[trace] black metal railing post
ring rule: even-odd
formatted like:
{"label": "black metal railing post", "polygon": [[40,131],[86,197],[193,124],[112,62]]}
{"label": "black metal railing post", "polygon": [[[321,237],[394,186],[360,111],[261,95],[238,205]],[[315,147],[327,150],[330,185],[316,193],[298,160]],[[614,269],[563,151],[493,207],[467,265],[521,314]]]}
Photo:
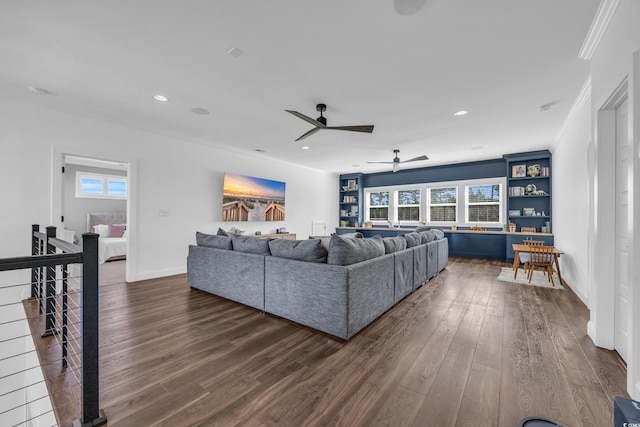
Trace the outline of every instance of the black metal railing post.
{"label": "black metal railing post", "polygon": [[[45,330],[42,337],[53,335],[55,331],[55,309],[56,311],[55,302],[55,294],[56,286],[55,277],[56,265],[47,266],[46,280],[45,305]],[[54,245],[50,243],[50,239],[55,238],[56,236],[56,227],[52,226],[48,226],[46,229],[46,254],[56,254],[56,249]]]}
{"label": "black metal railing post", "polygon": [[62,364],[65,368],[68,364],[67,355],[68,357],[68,264],[62,264],[62,279],[61,306],[62,334],[61,338],[62,350]]}
{"label": "black metal railing post", "polygon": [[82,294],[82,387],[82,425],[98,426],[106,423],[106,418],[100,416],[99,401],[99,327],[98,318],[99,314],[98,275],[98,233],[85,233],[82,237],[83,265]]}
{"label": "black metal railing post", "polygon": [[[30,297],[33,299],[38,296],[38,291],[37,287],[39,284],[39,280],[38,267],[31,267],[31,288]],[[39,238],[34,234],[39,231],[39,224],[33,224],[31,234],[31,252],[33,256],[39,255]]]}

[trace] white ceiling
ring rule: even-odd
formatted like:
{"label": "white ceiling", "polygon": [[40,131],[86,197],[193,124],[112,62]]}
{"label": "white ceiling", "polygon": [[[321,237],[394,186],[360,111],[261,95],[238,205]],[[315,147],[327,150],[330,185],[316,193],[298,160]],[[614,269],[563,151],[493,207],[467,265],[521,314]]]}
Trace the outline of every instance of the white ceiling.
{"label": "white ceiling", "polygon": [[[37,102],[45,106],[178,136],[186,140],[219,145],[320,170],[343,173],[391,170],[389,165],[367,165],[366,161],[390,161],[397,147],[403,160],[426,154],[431,160],[406,164],[407,168],[495,158],[507,153],[549,148],[559,133],[573,103],[589,73],[589,64],[577,56],[598,7],[598,0],[430,0],[420,12],[407,16],[395,13],[392,0],[270,0],[242,0],[31,1],[4,0],[0,4],[0,94],[18,102]],[[312,126],[283,110],[288,109],[316,118],[315,104],[327,103],[328,126],[375,124],[374,134],[323,130],[299,142],[295,140]],[[155,93],[167,94],[171,102],[161,103],[152,98]],[[245,52],[238,58],[226,53],[234,46]],[[27,87],[39,87],[50,95],[33,95]],[[209,115],[193,114],[192,108],[206,108]],[[454,111],[469,110],[468,116],[453,117]],[[548,111],[540,111],[540,105],[555,103]]]}

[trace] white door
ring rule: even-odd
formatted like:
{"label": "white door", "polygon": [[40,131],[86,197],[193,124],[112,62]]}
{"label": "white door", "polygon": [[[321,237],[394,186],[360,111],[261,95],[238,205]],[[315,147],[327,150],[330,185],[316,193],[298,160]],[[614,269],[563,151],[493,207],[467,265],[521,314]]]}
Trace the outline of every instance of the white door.
{"label": "white door", "polygon": [[616,222],[615,231],[616,235],[615,296],[615,334],[614,341],[615,349],[626,362],[629,353],[628,338],[631,315],[629,280],[629,227],[628,223],[629,203],[629,167],[631,152],[631,147],[628,140],[628,102],[626,98],[616,110],[616,135],[615,140],[616,144]]}

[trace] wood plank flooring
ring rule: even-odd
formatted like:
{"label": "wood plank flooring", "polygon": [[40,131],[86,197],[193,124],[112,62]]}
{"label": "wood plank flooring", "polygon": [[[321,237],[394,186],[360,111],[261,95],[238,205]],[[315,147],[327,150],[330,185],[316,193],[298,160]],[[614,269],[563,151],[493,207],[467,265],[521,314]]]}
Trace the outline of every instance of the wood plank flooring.
{"label": "wood plank flooring", "polygon": [[504,262],[451,257],[448,269],[402,301],[346,343],[316,331],[189,287],[184,275],[127,284],[100,286],[101,311],[101,405],[111,426],[431,426],[515,426],[523,416],[542,415],[568,427],[613,425],[613,397],[625,396],[626,372],[615,353],[594,347],[585,333],[589,312],[571,290],[561,291],[495,281]]}

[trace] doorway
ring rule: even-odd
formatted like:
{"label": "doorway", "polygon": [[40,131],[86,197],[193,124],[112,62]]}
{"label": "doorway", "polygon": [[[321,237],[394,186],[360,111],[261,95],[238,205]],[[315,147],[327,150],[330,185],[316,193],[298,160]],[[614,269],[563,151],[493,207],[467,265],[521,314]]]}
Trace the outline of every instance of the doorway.
{"label": "doorway", "polygon": [[631,151],[628,135],[628,99],[626,98],[615,108],[615,150],[616,154],[615,165],[616,172],[615,193],[616,197],[615,204],[616,213],[615,228],[615,301],[614,307],[615,317],[614,347],[624,361],[628,360],[631,304],[630,300],[629,253],[630,238],[629,231],[629,171]]}

